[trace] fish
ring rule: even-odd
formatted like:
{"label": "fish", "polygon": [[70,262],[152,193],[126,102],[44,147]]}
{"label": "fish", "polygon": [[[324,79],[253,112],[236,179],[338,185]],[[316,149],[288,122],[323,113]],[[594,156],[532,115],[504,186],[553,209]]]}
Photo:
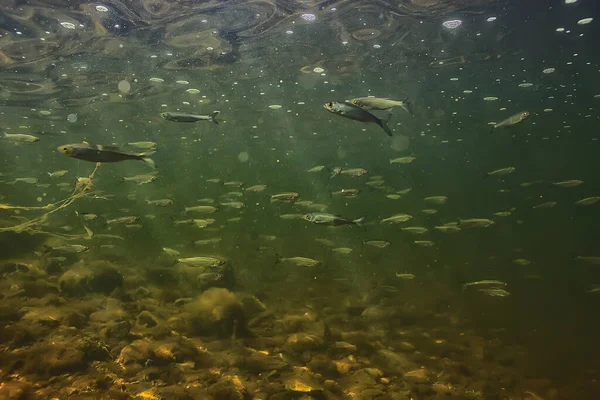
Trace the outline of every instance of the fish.
{"label": "fish", "polygon": [[582,180],[568,180],[566,181],[555,182],[552,184],[559,187],[568,188],[578,186],[584,183],[584,181]]}
{"label": "fish", "polygon": [[267,189],[267,185],[263,184],[259,184],[257,185],[251,186],[244,189],[244,191],[249,192],[262,192]]}
{"label": "fish", "polygon": [[467,228],[484,227],[488,227],[496,223],[492,220],[491,219],[479,218],[473,218],[471,219],[459,219],[459,221],[457,227],[462,228],[460,229]]}
{"label": "fish", "polygon": [[330,177],[332,178],[339,175],[342,175],[354,177],[359,177],[367,174],[369,172],[365,169],[361,168],[354,168],[344,169],[339,167],[335,167],[337,168],[334,168]]}
{"label": "fish", "polygon": [[400,190],[396,192],[397,194],[404,195],[409,193],[412,189],[413,188],[409,188],[401,190]]}
{"label": "fish", "polygon": [[396,277],[400,279],[409,280],[415,279],[416,277],[416,275],[411,273],[395,273]]}
{"label": "fish", "polygon": [[88,213],[84,212],[80,213],[76,211],[76,215],[79,216],[81,216],[83,220],[88,221],[94,220],[98,217],[97,214],[92,213]]}
{"label": "fish", "polygon": [[414,244],[425,247],[431,247],[435,245],[435,242],[426,240],[420,240],[422,241],[416,240],[418,241],[414,241]]}
{"label": "fish", "polygon": [[89,250],[89,247],[83,245],[71,244],[70,245],[58,246],[55,247],[51,246],[44,245],[45,249],[46,249],[44,253],[55,252],[74,254],[77,253],[85,252]]}
{"label": "fish", "polygon": [[328,226],[332,226],[353,225],[362,226],[364,221],[364,217],[359,218],[354,220],[348,220],[341,217],[333,214],[323,213],[310,213],[303,216],[304,220],[315,224]]}
{"label": "fish", "polygon": [[530,260],[519,258],[521,259],[517,259],[513,260],[513,264],[514,263],[518,265],[526,266],[531,264],[531,262]]}
{"label": "fish", "polygon": [[121,217],[113,219],[107,220],[106,219],[106,223],[107,225],[120,224],[133,224],[137,223],[140,219],[140,217],[138,216],[124,216],[126,217]]}
{"label": "fish", "polygon": [[59,178],[64,176],[70,171],[66,170],[57,170],[59,171],[49,172],[48,173],[48,177],[51,179]]}
{"label": "fish", "polygon": [[355,198],[360,192],[360,189],[344,189],[334,192],[331,193],[335,196]]}
{"label": "fish", "polygon": [[150,157],[155,153],[154,151],[136,154],[124,152],[117,147],[113,146],[91,145],[87,143],[81,143],[79,144],[68,144],[60,146],[57,148],[60,153],[70,157],[86,161],[95,162],[101,162],[105,163],[112,162],[119,162],[129,160],[138,160],[142,161],[154,169],[156,168],[154,161]]}
{"label": "fish", "polygon": [[228,181],[223,183],[224,186],[236,187],[238,188],[244,186],[244,184],[243,182],[235,181]]}
{"label": "fish", "polygon": [[390,164],[409,164],[416,160],[416,157],[412,156],[406,156],[404,157],[399,157],[394,159],[390,159]]}
{"label": "fish", "polygon": [[448,199],[448,197],[444,196],[432,196],[424,198],[424,201],[433,204],[442,205],[446,203]]}
{"label": "fish", "polygon": [[271,203],[278,202],[293,202],[297,199],[298,199],[300,195],[298,193],[294,192],[284,192],[279,194],[271,195],[270,197],[270,201]]}
{"label": "fish", "polygon": [[237,201],[231,201],[229,202],[221,202],[220,205],[223,206],[232,208],[237,209],[241,209],[245,207],[245,205],[243,202]]}
{"label": "fish", "polygon": [[384,248],[388,247],[391,243],[391,242],[383,240],[366,240],[362,243],[376,248]]}
{"label": "fish", "polygon": [[25,134],[10,134],[5,132],[3,135],[3,138],[10,141],[22,143],[32,143],[36,142],[40,140],[39,137],[31,135]]}
{"label": "fish", "polygon": [[600,265],[600,256],[576,256],[575,259],[578,260],[585,262],[589,264],[598,265]]}
{"label": "fish", "polygon": [[352,253],[353,251],[353,249],[345,247],[340,247],[342,248],[335,248],[331,251],[337,254],[348,255]]}
{"label": "fish", "polygon": [[434,209],[422,209],[421,212],[428,215],[433,215],[438,213],[438,210]]}
{"label": "fish", "polygon": [[186,213],[191,212],[202,214],[212,214],[218,211],[218,208],[211,206],[205,205],[201,205],[199,206],[185,207],[184,212],[184,214],[188,214]]}
{"label": "fish", "polygon": [[126,182],[131,182],[136,184],[139,185],[151,183],[157,179],[158,178],[158,174],[139,174],[141,175],[137,175],[129,177],[123,177],[123,181]]}
{"label": "fish", "polygon": [[495,216],[500,217],[507,217],[511,215],[512,213],[512,211],[500,211],[502,212],[498,212],[494,213]]}
{"label": "fish", "polygon": [[405,214],[396,214],[392,216],[381,220],[381,223],[387,223],[385,222],[394,223],[399,223],[406,222],[410,221],[413,217],[411,215]]}
{"label": "fish", "polygon": [[165,207],[173,204],[173,200],[171,199],[159,199],[155,200],[146,200],[146,202],[148,205],[152,205],[161,207]]}
{"label": "fish", "polygon": [[137,149],[146,150],[155,150],[158,146],[159,145],[155,142],[147,141],[143,141],[139,142],[132,142],[128,143],[129,146],[139,148]]}
{"label": "fish", "polygon": [[393,100],[385,98],[380,98],[374,97],[368,96],[370,97],[362,97],[351,99],[349,102],[354,105],[358,106],[366,110],[387,110],[396,107],[400,107],[410,114],[413,115],[411,104],[408,100]]}
{"label": "fish", "polygon": [[193,241],[194,245],[200,246],[205,245],[214,244],[218,243],[222,241],[222,238],[220,237],[215,237],[213,238],[204,239]]}
{"label": "fish", "polygon": [[509,117],[502,121],[498,123],[493,125],[489,133],[493,133],[494,130],[499,128],[503,128],[516,125],[516,124],[520,123],[525,120],[531,115],[528,111],[523,111]]}
{"label": "fish", "polygon": [[508,284],[504,282],[499,280],[493,280],[489,279],[487,280],[483,280],[470,282],[463,284],[463,289],[465,289],[469,287],[487,287],[491,288],[496,287],[504,287]]}
{"label": "fish", "polygon": [[296,266],[305,267],[315,267],[320,265],[321,261],[305,257],[294,257],[282,258],[277,255],[276,264],[281,263],[288,263],[292,264]]}
{"label": "fish", "polygon": [[328,102],[322,106],[328,111],[337,115],[357,121],[378,124],[385,132],[388,136],[392,136],[392,133],[386,122],[360,107],[348,102]]}
{"label": "fish", "polygon": [[222,259],[217,257],[207,256],[198,256],[196,257],[182,258],[178,258],[176,262],[189,265],[195,267],[215,267],[223,265],[227,262]]}
{"label": "fish", "polygon": [[451,233],[460,232],[461,230],[462,229],[457,226],[449,225],[444,225],[440,226],[435,226],[434,229],[441,232],[446,233]]}
{"label": "fish", "polygon": [[307,172],[312,173],[320,172],[324,170],[325,168],[325,166],[324,165],[320,165],[311,168],[307,170]]}
{"label": "fish", "polygon": [[180,253],[180,252],[174,249],[166,247],[164,247],[162,248],[163,252],[164,252],[170,256],[174,257],[178,257]]}
{"label": "fish", "polygon": [[482,288],[480,289],[476,289],[480,292],[493,297],[503,297],[510,296],[510,292],[504,289],[500,288]]}
{"label": "fish", "polygon": [[551,201],[547,202],[545,202],[534,206],[531,208],[535,209],[546,208],[551,208],[557,205],[557,202]]}
{"label": "fish", "polygon": [[183,113],[173,112],[164,112],[160,114],[162,118],[169,121],[191,123],[201,121],[210,121],[218,126],[219,122],[216,117],[221,111],[215,111],[209,115],[199,115]]}
{"label": "fish", "polygon": [[410,226],[412,227],[405,227],[401,228],[401,230],[409,233],[418,234],[424,234],[428,232],[428,229],[424,227],[414,226]]}
{"label": "fish", "polygon": [[488,172],[483,176],[485,178],[491,176],[504,176],[512,173],[517,169],[514,167],[505,167],[507,168],[503,168]]}
{"label": "fish", "polygon": [[214,224],[215,220],[216,219],[212,219],[208,218],[210,219],[194,219],[192,220],[192,224],[196,227],[202,229]]}
{"label": "fish", "polygon": [[591,197],[585,198],[576,202],[575,201],[575,205],[591,205],[596,203],[600,201],[600,196],[595,196]]}
{"label": "fish", "polygon": [[335,242],[332,241],[332,240],[325,238],[315,238],[315,241],[320,244],[330,247],[335,247]]}
{"label": "fish", "polygon": [[279,216],[281,219],[288,220],[303,220],[305,215],[303,214],[282,214]]}
{"label": "fish", "polygon": [[39,181],[39,179],[34,177],[23,177],[19,178],[16,178],[15,181],[11,182],[7,182],[7,184],[12,185],[13,185],[19,182],[30,184],[37,184]]}
{"label": "fish", "polygon": [[390,194],[386,195],[386,198],[394,200],[398,200],[402,198],[402,196],[397,194]]}

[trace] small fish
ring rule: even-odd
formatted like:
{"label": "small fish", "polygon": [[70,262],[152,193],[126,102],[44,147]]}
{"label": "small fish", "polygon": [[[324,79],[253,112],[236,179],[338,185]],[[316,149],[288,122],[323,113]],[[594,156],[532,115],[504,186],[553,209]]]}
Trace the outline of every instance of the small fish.
{"label": "small fish", "polygon": [[39,137],[31,135],[25,134],[12,134],[4,133],[3,137],[6,140],[23,143],[31,143],[36,142],[40,140]]}
{"label": "small fish", "polygon": [[433,215],[438,213],[438,210],[434,209],[422,209],[421,212],[428,215]]}
{"label": "small fish", "polygon": [[174,249],[166,247],[164,247],[162,248],[163,252],[164,252],[170,256],[174,257],[178,257],[180,254],[180,252]]}
{"label": "small fish", "polygon": [[476,289],[480,292],[493,297],[503,297],[510,296],[510,292],[506,291],[505,289],[497,288],[483,288],[479,289]]}
{"label": "small fish", "polygon": [[503,212],[498,212],[494,213],[495,216],[500,217],[507,217],[511,215],[513,213],[510,211],[501,211]]}
{"label": "small fish", "polygon": [[415,234],[424,234],[428,232],[428,229],[424,227],[414,226],[410,227],[405,227],[401,228],[401,230],[407,232]]}
{"label": "small fish", "polygon": [[481,218],[474,218],[470,219],[459,219],[459,221],[457,226],[462,229],[467,228],[468,228],[488,227],[496,223],[493,220]]}
{"label": "small fish", "polygon": [[409,193],[412,189],[413,188],[409,188],[401,190],[400,190],[396,192],[397,194],[404,195]]}
{"label": "small fish", "polygon": [[195,267],[215,267],[223,265],[227,262],[222,259],[216,257],[206,256],[199,256],[197,257],[181,258],[177,259],[177,262],[189,265]]}
{"label": "small fish", "polygon": [[377,180],[375,181],[370,181],[366,182],[366,186],[367,185],[371,187],[378,188],[383,188],[383,185],[386,183],[382,180]]}
{"label": "small fish", "polygon": [[424,240],[418,241],[419,240],[415,241],[414,240],[414,244],[424,247],[431,247],[435,245],[435,242],[431,241]]}
{"label": "small fish", "polygon": [[129,160],[139,160],[144,162],[151,167],[155,169],[155,162],[149,157],[154,153],[153,151],[145,153],[134,154],[124,152],[117,147],[113,146],[92,145],[85,143],[79,144],[68,144],[60,146],[57,148],[60,153],[73,158],[93,162],[102,162],[106,163],[111,162],[119,162]]}
{"label": "small fish", "polygon": [[404,157],[399,157],[394,159],[390,159],[390,164],[409,164],[416,160],[416,157],[412,156],[406,156]]}
{"label": "small fish", "polygon": [[19,182],[30,184],[36,184],[40,181],[39,180],[38,178],[30,177],[24,177],[20,178],[16,178],[15,181],[11,182],[7,182],[7,184],[13,185]]}
{"label": "small fish", "polygon": [[366,110],[387,110],[396,107],[401,107],[407,112],[412,115],[413,113],[411,108],[411,104],[406,100],[393,100],[385,98],[369,97],[361,97],[350,100],[351,104],[358,106]]}
{"label": "small fish", "polygon": [[260,185],[256,185],[248,187],[244,189],[247,192],[262,192],[267,189],[267,185],[263,184],[258,184]]}
{"label": "small fish", "polygon": [[220,243],[222,240],[222,238],[220,237],[213,237],[215,238],[203,239],[194,241],[194,245],[200,246],[214,244]]}
{"label": "small fish", "polygon": [[507,168],[503,168],[488,172],[484,175],[484,179],[485,177],[494,176],[504,176],[512,173],[517,169],[514,167],[505,167]]}
{"label": "small fish", "polygon": [[160,199],[156,200],[146,200],[146,204],[160,207],[164,207],[169,206],[173,204],[173,200],[171,199]]}
{"label": "small fish", "polygon": [[216,272],[204,272],[206,273],[199,274],[197,277],[198,280],[203,281],[212,282],[217,281],[223,278],[223,274]]}
{"label": "small fish", "polygon": [[143,225],[141,224],[124,224],[125,228],[129,229],[133,229],[137,230],[138,229],[142,229],[143,227]]}
{"label": "small fish", "polygon": [[315,240],[316,242],[324,245],[330,247],[335,247],[335,242],[332,241],[332,240],[325,238],[315,238]]}
{"label": "small fish", "polygon": [[279,216],[281,219],[288,220],[303,220],[305,215],[303,214],[282,214]]}
{"label": "small fish", "polygon": [[182,113],[174,112],[164,112],[160,114],[162,118],[169,121],[178,122],[184,122],[189,123],[201,121],[210,121],[213,123],[218,125],[219,123],[216,117],[221,111],[215,111],[210,115],[199,115]]}
{"label": "small fish", "polygon": [[93,213],[86,213],[84,212],[80,213],[76,211],[77,212],[75,212],[77,216],[81,216],[83,220],[87,221],[91,221],[96,219],[97,217],[97,215]]}
{"label": "small fish", "polygon": [[470,282],[463,284],[463,289],[465,289],[469,287],[487,287],[491,288],[496,287],[503,287],[507,286],[507,283],[497,280],[482,280],[478,281]]}
{"label": "small fish", "polygon": [[44,245],[45,249],[46,249],[44,253],[52,252],[67,253],[71,254],[85,252],[89,250],[89,247],[86,246],[73,244],[73,245],[56,246],[56,247]]}
{"label": "small fish", "polygon": [[385,222],[394,223],[401,223],[410,221],[413,217],[411,215],[405,214],[397,214],[390,217],[381,220],[381,223],[387,223]]}
{"label": "small fish", "polygon": [[600,284],[591,284],[585,289],[586,293],[592,294],[596,293],[600,293]]}
{"label": "small fish", "polygon": [[524,266],[530,265],[531,263],[531,261],[530,260],[519,258],[521,259],[517,259],[513,260],[513,263]]}
{"label": "small fish", "polygon": [[223,202],[219,204],[222,206],[223,206],[236,209],[241,209],[245,207],[245,205],[243,202],[237,201],[232,201],[230,202]]}
{"label": "small fish", "polygon": [[585,262],[589,264],[598,265],[600,265],[600,256],[578,256],[574,258],[577,260],[579,260]]}
{"label": "small fish", "polygon": [[143,141],[139,142],[132,142],[128,143],[128,145],[142,150],[155,150],[158,146],[159,145],[155,142],[147,141]]}
{"label": "small fish", "polygon": [[327,210],[328,206],[324,204],[316,203],[314,203],[307,206],[305,207],[309,209],[309,210],[313,210],[319,212],[324,212]]}
{"label": "small fish", "polygon": [[215,200],[211,198],[203,198],[196,201],[199,203],[210,204],[214,204],[215,202]]}
{"label": "small fish", "polygon": [[442,205],[446,203],[448,199],[448,197],[444,196],[431,196],[425,198],[424,201],[429,203],[432,204]]}
{"label": "small fish", "polygon": [[411,273],[395,273],[396,277],[400,279],[407,280],[411,280],[416,278],[416,275],[415,275]]}
{"label": "small fish", "polygon": [[193,225],[198,228],[202,229],[214,224],[215,220],[216,219],[193,219],[192,222]]}
{"label": "small fish", "polygon": [[344,247],[340,248],[335,248],[331,251],[337,254],[348,255],[352,253],[353,251],[353,249]]}
{"label": "small fish", "polygon": [[188,214],[186,213],[191,212],[202,214],[212,214],[218,211],[218,208],[211,206],[205,205],[201,205],[199,206],[185,207],[184,214]]}
{"label": "small fish", "polygon": [[360,189],[344,189],[334,192],[331,193],[335,196],[355,198],[360,192]]}
{"label": "small fish", "polygon": [[325,166],[321,165],[310,168],[306,171],[310,173],[315,173],[323,171],[325,168]]}
{"label": "small fish", "polygon": [[243,182],[235,181],[228,181],[223,183],[224,186],[235,187],[239,188],[240,187],[244,186],[244,184]]}
{"label": "small fish", "polygon": [[584,183],[584,181],[582,180],[568,180],[566,181],[555,182],[552,184],[559,187],[568,188],[578,186]]}
{"label": "small fish", "polygon": [[258,235],[258,238],[265,241],[274,241],[278,239],[278,237],[274,235]]}
{"label": "small fish", "polygon": [[129,177],[123,177],[123,181],[126,182],[130,182],[139,185],[151,183],[154,181],[158,178],[158,174],[139,174],[141,175],[137,175]]}
{"label": "small fish", "polygon": [[207,179],[206,182],[213,183],[221,183],[221,179],[217,178],[209,178],[211,179]]}
{"label": "small fish", "polygon": [[393,200],[398,200],[402,198],[402,196],[397,194],[390,194],[386,195],[386,198]]}
{"label": "small fish", "polygon": [[337,167],[332,170],[331,178],[336,177],[334,176],[342,175],[354,177],[358,177],[366,175],[369,172],[365,169],[361,168],[353,168],[345,169],[338,167]]}
{"label": "small fish", "polygon": [[330,102],[323,105],[326,110],[337,115],[360,122],[369,122],[378,124],[385,132],[388,136],[392,136],[392,133],[386,122],[360,107],[348,102]]}
{"label": "small fish", "polygon": [[591,197],[585,198],[576,202],[575,201],[575,205],[584,205],[582,206],[590,205],[594,204],[600,201],[600,196],[595,196]]}
{"label": "small fish", "polygon": [[557,205],[557,202],[549,201],[550,202],[545,202],[534,206],[532,207],[533,209],[548,208],[552,208]]}
{"label": "small fish", "polygon": [[388,247],[391,243],[391,242],[383,240],[369,240],[367,241],[363,241],[364,244],[377,248],[384,248]]}
{"label": "small fish", "polygon": [[121,217],[113,219],[107,220],[106,223],[107,225],[120,224],[134,224],[138,222],[140,218],[139,216],[127,216],[125,217]]}
{"label": "small fish", "polygon": [[69,171],[67,170],[57,170],[59,171],[49,172],[48,171],[48,175],[50,179],[53,179],[62,177],[66,175]]}
{"label": "small fish", "polygon": [[277,257],[276,263],[282,263],[286,262],[300,267],[315,267],[320,265],[321,261],[309,258],[303,257],[294,257],[282,258],[278,256]]}
{"label": "small fish", "polygon": [[278,202],[293,202],[297,199],[298,199],[300,195],[298,193],[294,192],[285,192],[281,193],[270,196],[270,201],[271,203]]}
{"label": "small fish", "polygon": [[320,225],[330,226],[353,225],[362,226],[364,221],[364,217],[359,218],[354,220],[348,220],[336,215],[324,213],[312,213],[304,215],[304,219],[309,222]]}
{"label": "small fish", "polygon": [[495,129],[502,128],[503,128],[515,125],[527,119],[530,115],[531,114],[527,111],[523,111],[513,115],[504,120],[499,123],[493,125],[490,132],[491,134]]}
{"label": "small fish", "polygon": [[441,225],[443,226],[435,226],[434,229],[444,233],[451,233],[460,232],[461,230],[462,229],[457,226]]}

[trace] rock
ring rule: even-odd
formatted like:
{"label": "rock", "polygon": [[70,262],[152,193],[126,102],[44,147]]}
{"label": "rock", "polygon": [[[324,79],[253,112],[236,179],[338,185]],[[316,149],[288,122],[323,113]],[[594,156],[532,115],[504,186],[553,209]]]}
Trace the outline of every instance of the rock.
{"label": "rock", "polygon": [[414,370],[410,371],[409,371],[404,374],[403,379],[408,382],[415,383],[421,383],[419,384],[429,383],[430,381],[429,375],[426,369],[422,368]]}
{"label": "rock", "polygon": [[249,400],[251,397],[246,387],[240,377],[234,375],[232,376],[225,376],[209,388],[208,392],[212,395],[214,399],[225,400]]}
{"label": "rock", "polygon": [[55,286],[46,281],[39,279],[37,280],[23,283],[23,287],[24,293],[27,297],[32,298],[42,298],[48,295],[53,294],[55,295],[59,293],[59,289]]}
{"label": "rock", "polygon": [[28,383],[24,382],[9,381],[9,382],[0,383],[0,399],[7,400],[26,400],[31,398],[32,387]]}
{"label": "rock", "polygon": [[285,368],[288,364],[279,358],[265,354],[265,353],[257,351],[253,351],[247,356],[241,356],[239,363],[240,367],[252,373],[256,374],[269,371],[278,370]]}
{"label": "rock", "polygon": [[405,342],[401,342],[396,346],[395,347],[400,351],[407,352],[411,352],[415,351],[415,346],[408,342],[403,341]]}
{"label": "rock", "polygon": [[151,356],[151,343],[146,340],[136,340],[123,348],[120,353],[116,361],[119,365],[126,366],[133,364],[143,365],[147,363]]}
{"label": "rock", "polygon": [[90,293],[103,293],[108,295],[116,288],[123,284],[123,275],[111,264],[104,261],[95,261],[87,264],[76,266],[62,274],[59,280],[60,290],[64,293],[71,296],[83,296]]}
{"label": "rock", "polygon": [[221,337],[245,337],[250,336],[250,332],[247,327],[247,320],[242,306],[235,294],[223,288],[210,288],[203,293],[198,299],[185,305],[184,308],[190,315],[190,320],[194,335],[217,335]]}
{"label": "rock", "polygon": [[285,389],[294,392],[304,393],[319,392],[323,392],[323,387],[319,381],[314,375],[307,371],[300,368],[295,368],[293,374],[283,379]]}
{"label": "rock", "polygon": [[413,370],[416,367],[412,361],[405,355],[401,353],[396,353],[390,350],[380,349],[375,355],[373,362],[379,366],[384,372],[396,375],[403,375],[407,371]]}
{"label": "rock", "polygon": [[142,311],[137,317],[136,321],[136,325],[139,327],[148,328],[153,328],[158,326],[159,322],[158,318],[148,311]]}
{"label": "rock", "polygon": [[258,314],[265,312],[267,308],[263,303],[254,296],[250,294],[244,293],[238,293],[237,296],[242,305],[243,309],[244,309],[244,313],[249,320]]}
{"label": "rock", "polygon": [[128,336],[131,329],[131,324],[127,321],[122,321],[118,322],[113,322],[107,323],[102,329],[101,327],[100,333],[101,337],[105,340],[114,339],[124,339]]}
{"label": "rock", "polygon": [[286,341],[285,347],[289,350],[293,352],[299,353],[310,350],[315,350],[321,348],[323,345],[323,341],[319,336],[303,333],[297,333],[290,335]]}
{"label": "rock", "polygon": [[361,317],[362,317],[369,320],[379,320],[387,318],[389,315],[389,313],[378,307],[372,306],[367,308],[361,313]]}

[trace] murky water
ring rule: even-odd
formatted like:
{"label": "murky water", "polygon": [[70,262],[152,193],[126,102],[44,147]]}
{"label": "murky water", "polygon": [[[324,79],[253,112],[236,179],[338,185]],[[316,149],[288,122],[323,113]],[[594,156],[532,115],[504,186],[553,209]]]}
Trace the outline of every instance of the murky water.
{"label": "murky water", "polygon": [[[0,398],[213,399],[467,399],[596,399],[598,395],[597,309],[600,304],[600,251],[597,245],[600,193],[597,181],[597,125],[600,102],[597,5],[591,0],[545,2],[406,0],[398,2],[103,2],[27,2],[0,7],[0,108],[3,136],[0,140],[0,377]],[[368,96],[402,101],[409,106],[382,110],[351,109],[390,126],[392,138],[376,123],[356,121],[327,111],[323,105]],[[136,160],[96,163],[88,160],[90,151],[152,158],[157,168]],[[207,116],[196,122],[179,122],[162,116],[163,112]],[[389,222],[397,213],[411,216],[406,222]],[[58,149],[76,143],[84,154]],[[279,202],[277,195],[289,192],[299,196]],[[311,223],[308,216],[336,225]],[[525,119],[507,119],[528,111]]]}

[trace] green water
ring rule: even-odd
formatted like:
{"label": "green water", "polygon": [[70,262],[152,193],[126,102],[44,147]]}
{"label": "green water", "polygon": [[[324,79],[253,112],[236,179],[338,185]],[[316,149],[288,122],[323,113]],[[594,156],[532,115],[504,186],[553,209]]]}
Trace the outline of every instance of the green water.
{"label": "green water", "polygon": [[[383,288],[386,308],[411,304],[432,317],[421,325],[426,332],[441,329],[432,315],[449,312],[484,339],[519,348],[526,356],[513,373],[521,377],[549,379],[561,398],[592,399],[598,397],[598,310],[600,295],[589,290],[600,283],[600,267],[578,260],[576,256],[600,256],[598,237],[599,203],[580,207],[574,202],[600,194],[597,178],[599,84],[598,21],[578,25],[580,19],[598,16],[598,6],[591,0],[568,4],[558,0],[525,5],[521,2],[443,0],[424,2],[225,2],[221,3],[117,2],[45,5],[37,1],[14,8],[1,7],[0,112],[3,132],[37,135],[39,142],[16,144],[0,138],[0,203],[16,206],[44,206],[70,196],[56,185],[90,175],[95,164],[61,155],[56,147],[70,143],[114,144],[134,153],[128,142],[155,141],[158,180],[141,186],[121,181],[123,177],[152,172],[143,162],[102,163],[96,173],[90,195],[74,202],[28,233],[0,232],[0,259],[33,263],[44,257],[42,244],[81,243],[91,248],[71,261],[109,260],[142,285],[166,291],[164,299],[199,295],[201,291],[181,284],[163,247],[175,249],[184,257],[213,254],[228,261],[236,281],[230,290],[242,290],[284,305],[320,307],[342,304],[345,297],[360,299]],[[414,116],[397,107],[390,112],[391,139],[375,124],[356,122],[327,112],[322,104],[368,95],[411,101]],[[326,207],[328,212],[351,220],[365,216],[365,226],[323,227],[301,220],[283,220],[280,215],[312,212],[298,204],[270,203],[270,195],[288,191]],[[214,199],[219,212],[193,218],[214,218],[216,223],[205,229],[173,223],[191,217],[182,212],[204,198]],[[506,282],[509,297],[492,297],[462,288],[463,283],[492,278]],[[162,120],[161,111],[206,114],[219,110],[219,126],[204,121],[188,124]],[[444,234],[433,227],[468,218],[491,218],[495,225]],[[532,115],[520,124],[490,133],[490,122],[498,122],[523,110]],[[312,270],[277,262],[278,257],[306,256],[322,262]],[[141,228],[105,225],[106,219],[139,215]],[[333,167],[367,169],[363,177],[329,176]],[[0,210],[1,228],[19,225],[13,210]],[[398,213],[412,214],[412,221],[394,226],[380,220]],[[510,166],[517,168],[511,175],[482,178],[487,172]],[[362,190],[356,198],[335,197],[331,192],[351,188]],[[84,225],[96,234],[119,235],[121,239],[85,238]],[[401,231],[404,226],[424,226],[430,231],[420,236]],[[48,188],[26,183],[7,184],[20,177],[35,177]],[[175,204],[162,208],[146,204],[146,200],[170,198]],[[583,180],[580,186],[564,189],[551,183],[572,179]],[[392,244],[383,250],[362,244],[367,240],[387,240]],[[193,247],[194,240],[222,237],[218,244]],[[424,197],[448,196],[445,205],[427,204]],[[390,164],[390,158],[416,156],[411,164]],[[381,189],[366,185],[371,176],[383,176]],[[441,23],[457,18],[463,22],[457,29],[446,29]],[[266,183],[265,192],[245,193],[245,187]],[[29,220],[45,213],[42,209],[18,213]],[[244,209],[231,209],[219,203],[242,200]],[[86,223],[76,213],[97,213],[98,219]],[[361,38],[359,29],[376,28],[374,37]],[[46,172],[69,170],[63,178],[50,179]],[[484,398],[517,398],[491,390]],[[395,273],[415,273],[415,280],[399,280]],[[409,188],[410,192],[395,200],[385,196]],[[341,246],[354,249],[348,256],[331,251]],[[435,242],[430,248],[417,245],[415,239]],[[241,188],[222,185],[230,180],[244,183]],[[316,241],[315,237],[332,240],[332,248]],[[315,174],[306,171],[319,164],[326,169]],[[402,321],[390,322],[390,332],[403,326]],[[557,202],[552,208],[532,208],[546,202]],[[241,197],[223,198],[227,192],[242,192]],[[93,199],[91,194],[109,195],[111,200]],[[315,14],[316,21],[303,20],[301,14]],[[493,215],[514,208],[507,218]],[[439,212],[430,216],[420,210],[434,208]],[[514,259],[527,259],[530,265],[515,264]],[[388,111],[373,111],[386,120]],[[82,235],[69,241],[64,235]],[[267,242],[261,235],[277,236]]]}

